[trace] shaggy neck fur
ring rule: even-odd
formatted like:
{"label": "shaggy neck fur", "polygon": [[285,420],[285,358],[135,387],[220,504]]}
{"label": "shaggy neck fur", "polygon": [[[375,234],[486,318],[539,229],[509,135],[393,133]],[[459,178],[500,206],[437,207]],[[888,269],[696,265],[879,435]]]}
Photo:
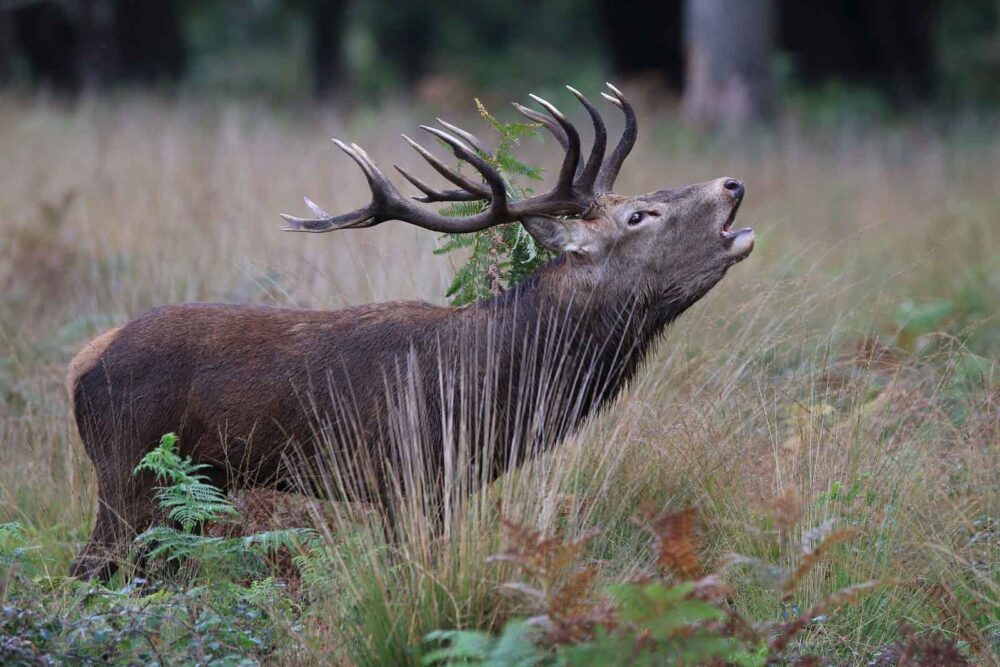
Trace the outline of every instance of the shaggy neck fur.
{"label": "shaggy neck fur", "polygon": [[505,414],[505,434],[511,443],[519,443],[532,450],[547,449],[578,427],[585,420],[610,402],[630,383],[664,328],[708,290],[683,298],[680,292],[654,294],[649,288],[619,290],[573,264],[572,258],[561,255],[514,288],[496,297],[462,309],[463,335],[485,336],[492,360],[485,365],[497,368],[497,389],[501,394],[492,404]]}

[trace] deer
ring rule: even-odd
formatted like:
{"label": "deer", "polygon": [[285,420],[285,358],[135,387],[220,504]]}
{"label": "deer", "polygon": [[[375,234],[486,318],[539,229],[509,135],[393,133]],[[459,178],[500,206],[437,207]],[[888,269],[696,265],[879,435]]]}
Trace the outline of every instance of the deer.
{"label": "deer", "polygon": [[[453,451],[461,443],[480,486],[558,444],[613,401],[630,385],[667,326],[710,291],[755,246],[753,229],[732,227],[746,191],[743,182],[729,177],[630,197],[611,192],[620,169],[637,140],[638,122],[632,103],[611,83],[602,95],[624,115],[624,131],[609,155],[607,130],[599,110],[578,90],[567,86],[589,116],[595,138],[584,160],[579,130],[552,103],[531,94],[544,113],[515,103],[514,108],[553,136],[565,154],[552,189],[515,201],[488,148],[473,134],[438,118],[439,127],[419,126],[479,176],[451,167],[409,136],[402,136],[450,186],[436,188],[397,166],[398,172],[422,194],[406,199],[359,145],[333,141],[362,170],[372,194],[369,204],[335,216],[305,198],[313,218],[282,214],[287,231],[314,233],[361,229],[395,220],[439,233],[469,233],[516,222],[554,257],[520,283],[497,295],[466,306],[450,307],[421,302],[387,302],[330,310],[208,303],[161,306],[95,338],[71,361],[66,382],[79,435],[97,474],[97,512],[89,539],[70,566],[73,577],[108,579],[120,565],[134,537],[154,521],[156,480],[132,470],[166,432],[177,433],[181,454],[204,466],[211,481],[226,492],[262,486],[283,490],[304,488],[293,463],[317,459],[331,449],[339,454],[323,464],[350,482],[316,495],[374,504],[389,527],[394,524],[393,498],[405,497],[412,485],[402,468],[416,438],[422,443],[417,464],[433,489],[455,474]],[[433,205],[480,201],[481,212],[464,217],[439,214]],[[409,433],[399,422],[416,424]]]}

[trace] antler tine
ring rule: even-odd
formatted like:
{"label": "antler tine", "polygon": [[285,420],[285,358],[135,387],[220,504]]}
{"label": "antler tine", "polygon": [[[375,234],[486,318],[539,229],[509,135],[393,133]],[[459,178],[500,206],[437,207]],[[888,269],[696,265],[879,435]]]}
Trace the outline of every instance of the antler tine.
{"label": "antler tine", "polygon": [[428,185],[416,177],[410,174],[398,165],[394,165],[397,171],[408,181],[425,194],[421,197],[413,197],[414,200],[424,203],[446,202],[459,201],[472,201],[481,200],[487,198],[476,193],[470,192],[463,190],[437,190]]}
{"label": "antler tine", "polygon": [[591,191],[602,164],[606,148],[607,132],[599,111],[591,104],[587,98],[574,88],[567,85],[566,87],[581,103],[585,108],[593,121],[595,135],[592,149],[585,166],[582,171],[578,170],[577,181],[578,187],[585,191]]}
{"label": "antler tine", "polygon": [[341,229],[370,227],[377,223],[373,218],[375,212],[372,204],[342,215],[328,218],[302,218],[283,213],[279,214],[289,225],[281,228],[282,231],[307,232],[318,233],[334,231]]}
{"label": "antler tine", "polygon": [[612,154],[603,163],[600,168],[594,190],[598,193],[609,192],[613,186],[622,164],[634,146],[637,137],[638,127],[637,118],[633,107],[623,93],[610,83],[606,83],[607,87],[611,90],[614,96],[601,92],[602,97],[610,101],[621,109],[625,115],[626,125],[621,137]]}
{"label": "antler tine", "polygon": [[289,223],[282,231],[297,231],[319,233],[354,227],[365,227],[377,224],[376,217],[380,197],[379,188],[393,187],[370,160],[360,147],[347,145],[337,139],[333,139],[334,143],[360,166],[373,194],[373,201],[369,205],[338,216],[331,216],[307,197],[304,198],[306,205],[318,217],[314,218],[302,218],[282,213],[281,217]]}
{"label": "antler tine", "polygon": [[[414,200],[425,203],[487,200],[491,198],[488,190],[479,184],[469,180],[445,166],[432,155],[405,135],[402,136],[440,173],[453,182],[460,185],[461,189],[441,190],[435,189],[395,164],[399,173],[422,192],[424,196],[413,197]],[[471,133],[440,118],[436,118],[438,123],[463,139],[481,154],[491,158],[492,154],[476,136]]]}
{"label": "antler tine", "polygon": [[564,159],[555,189],[560,192],[565,193],[571,192],[573,188],[573,182],[578,168],[580,153],[580,138],[576,129],[555,106],[534,94],[529,94],[530,97],[546,109],[565,133],[567,140]]}
{"label": "antler tine", "polygon": [[368,181],[373,197],[373,205],[377,211],[383,209],[394,199],[401,199],[401,196],[390,181],[384,175],[360,146],[354,143],[349,146],[336,139],[332,139],[334,143],[360,166]]}
{"label": "antler tine", "polygon": [[480,184],[473,181],[453,170],[447,166],[421,145],[403,133],[402,136],[418,154],[422,157],[440,174],[448,180],[463,190],[477,194],[480,198],[484,199],[489,198],[489,191]]}
{"label": "antler tine", "polygon": [[438,123],[447,130],[458,136],[464,140],[477,151],[484,155],[492,157],[492,154],[475,135],[440,118],[436,118]]}
{"label": "antler tine", "polygon": [[460,140],[445,132],[431,126],[421,125],[420,128],[440,139],[451,147],[456,157],[470,164],[483,176],[490,188],[491,209],[506,210],[506,184],[498,171],[471,148],[463,144]]}
{"label": "antler tine", "polygon": [[512,102],[512,106],[520,113],[534,122],[544,125],[554,136],[563,148],[565,150],[568,146],[566,134],[562,129],[559,124],[547,116],[520,104],[516,102]]}
{"label": "antler tine", "polygon": [[[401,220],[433,231],[447,233],[462,233],[476,231],[514,220],[519,217],[508,210],[505,185],[499,173],[471,149],[451,135],[434,128],[423,127],[450,146],[457,157],[469,163],[481,173],[489,186],[489,193],[482,197],[483,187],[476,184],[477,190],[466,193],[468,199],[488,199],[491,203],[486,211],[467,217],[449,217],[421,208],[401,195],[359,145],[355,144],[348,145],[335,139],[334,143],[362,169],[371,189],[372,199],[368,205],[339,216],[331,216],[306,197],[306,205],[317,217],[312,219],[280,214],[289,224],[284,229],[288,231],[325,232],[348,228],[370,227],[388,220]],[[403,175],[426,194],[427,198],[440,198],[444,200],[457,200],[457,194],[450,191],[437,191],[400,169]],[[459,177],[445,167],[445,171],[453,176]],[[427,151],[419,148],[422,155]]]}
{"label": "antler tine", "polygon": [[352,143],[350,147],[354,152],[357,157],[358,162],[366,172],[369,177],[369,181],[372,186],[373,195],[385,197],[388,191],[396,191],[391,182],[381,171],[368,156],[366,152],[356,143]]}
{"label": "antler tine", "polygon": [[353,146],[349,146],[343,142],[335,138],[331,138],[332,142],[342,151],[354,160],[362,170],[370,185],[373,185],[373,174],[369,166],[359,153],[354,150]]}
{"label": "antler tine", "polygon": [[[517,111],[532,121],[545,126],[558,142],[564,151],[568,150],[568,140],[566,134],[558,123],[551,118],[543,114],[526,107],[514,101],[512,105]],[[578,164],[576,175],[579,176],[583,168],[583,164]]]}
{"label": "antler tine", "polygon": [[303,197],[304,202],[309,209],[319,218],[323,219],[327,219],[333,217],[314,202],[307,197]]}

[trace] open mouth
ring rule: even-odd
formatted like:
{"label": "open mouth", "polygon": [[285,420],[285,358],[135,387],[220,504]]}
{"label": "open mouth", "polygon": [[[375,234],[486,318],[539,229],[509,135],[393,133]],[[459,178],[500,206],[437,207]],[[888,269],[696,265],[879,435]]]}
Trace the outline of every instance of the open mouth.
{"label": "open mouth", "polygon": [[719,234],[725,247],[737,254],[747,254],[752,250],[754,238],[753,229],[748,227],[734,230],[732,228],[735,218],[741,202],[738,201],[733,207],[728,217],[720,229]]}

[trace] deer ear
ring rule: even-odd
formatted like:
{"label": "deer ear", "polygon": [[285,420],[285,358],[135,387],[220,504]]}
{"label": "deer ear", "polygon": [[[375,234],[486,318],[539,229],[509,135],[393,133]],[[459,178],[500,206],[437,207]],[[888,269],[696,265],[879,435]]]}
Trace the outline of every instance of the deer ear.
{"label": "deer ear", "polygon": [[573,252],[586,252],[585,243],[586,239],[578,222],[563,220],[553,216],[537,214],[523,216],[520,220],[526,229],[536,242],[553,253]]}

